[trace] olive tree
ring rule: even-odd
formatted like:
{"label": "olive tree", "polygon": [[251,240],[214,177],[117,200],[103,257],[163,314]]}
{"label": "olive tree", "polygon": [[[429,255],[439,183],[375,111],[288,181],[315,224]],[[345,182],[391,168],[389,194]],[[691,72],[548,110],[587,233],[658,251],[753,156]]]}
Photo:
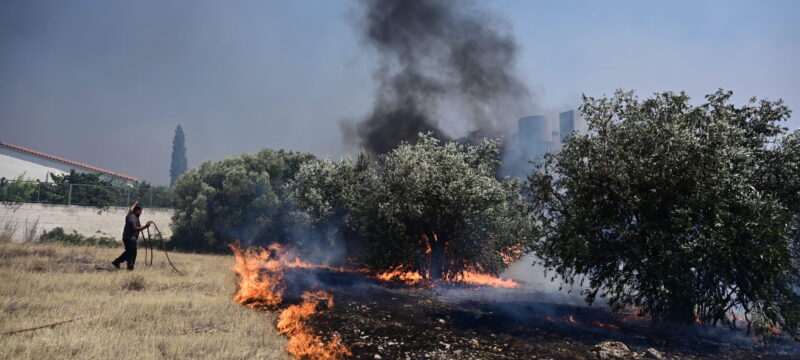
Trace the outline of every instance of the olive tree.
{"label": "olive tree", "polygon": [[617,92],[612,98],[585,98],[581,110],[589,126],[589,134],[575,134],[559,153],[546,155],[529,179],[536,217],[545,235],[535,249],[544,264],[573,284],[580,279],[588,279],[587,302],[594,302],[597,296],[607,297],[614,308],[632,305],[656,319],[683,322],[728,323],[733,311],[743,311],[749,323],[778,327],[797,335],[800,313],[798,290],[798,242],[797,231],[800,161],[797,131],[788,135],[779,123],[787,119],[791,111],[780,102],[752,99],[748,105],[738,107],[730,103],[731,92],[719,91],[706,97],[704,103],[694,107],[685,94],[663,93],[642,101],[631,92]]}
{"label": "olive tree", "polygon": [[376,270],[400,269],[414,271],[432,279],[454,279],[466,270],[497,274],[505,268],[508,262],[530,249],[533,237],[528,205],[520,194],[521,184],[518,180],[498,180],[495,176],[499,161],[498,141],[488,140],[476,145],[449,143],[442,144],[429,134],[421,134],[415,144],[404,143],[373,161],[365,154],[361,154],[355,163],[349,160],[338,162],[323,160],[304,163],[290,187],[292,198],[308,222],[318,227],[334,227],[343,239],[357,239],[363,247],[363,261]]}
{"label": "olive tree", "polygon": [[310,154],[265,149],[256,154],[248,154],[219,161],[207,161],[183,174],[178,180],[174,188],[173,244],[183,248],[211,251],[225,250],[225,245],[237,239],[250,243],[281,242],[286,241],[291,231],[291,205],[287,200],[284,186],[295,174],[303,162],[313,158]]}

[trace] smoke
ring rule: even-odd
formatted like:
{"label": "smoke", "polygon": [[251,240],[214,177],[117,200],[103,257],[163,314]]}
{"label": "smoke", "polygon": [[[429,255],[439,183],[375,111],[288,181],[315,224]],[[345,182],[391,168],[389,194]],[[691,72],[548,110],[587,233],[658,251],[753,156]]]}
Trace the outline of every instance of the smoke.
{"label": "smoke", "polygon": [[387,0],[362,0],[363,16],[357,25],[367,44],[378,51],[380,65],[375,75],[379,83],[371,112],[355,126],[343,126],[346,140],[358,139],[362,146],[374,153],[384,153],[394,148],[402,141],[413,141],[419,132],[431,132],[439,139],[449,139],[453,129],[483,136],[498,136],[504,132],[504,124],[531,109],[530,93],[514,72],[518,49],[513,37],[503,30],[505,23],[486,11],[475,7],[472,1],[421,0],[415,1]]}

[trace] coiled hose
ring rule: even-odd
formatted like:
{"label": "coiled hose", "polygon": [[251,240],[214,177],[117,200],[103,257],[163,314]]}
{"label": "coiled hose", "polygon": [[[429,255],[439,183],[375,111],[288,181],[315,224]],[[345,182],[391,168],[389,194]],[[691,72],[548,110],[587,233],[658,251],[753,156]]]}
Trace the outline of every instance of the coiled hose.
{"label": "coiled hose", "polygon": [[[153,242],[150,231],[148,226],[146,229],[144,241],[145,245],[145,260],[144,260],[148,267],[152,266],[153,260]],[[162,248],[164,252],[169,264],[175,272],[182,274],[182,272],[175,267],[170,258],[167,251],[165,242],[163,238],[162,234],[155,223],[151,222],[162,245]],[[148,264],[148,248],[150,255]]]}

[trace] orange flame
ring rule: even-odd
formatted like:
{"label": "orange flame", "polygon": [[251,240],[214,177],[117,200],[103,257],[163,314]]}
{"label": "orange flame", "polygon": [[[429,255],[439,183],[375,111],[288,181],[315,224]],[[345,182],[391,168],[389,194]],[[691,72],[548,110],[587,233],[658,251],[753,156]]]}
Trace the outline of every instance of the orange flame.
{"label": "orange flame", "polygon": [[427,283],[425,278],[418,272],[409,271],[405,271],[401,269],[396,269],[387,271],[374,276],[378,279],[384,281],[398,281],[403,283],[407,285],[419,285],[425,283]]}
{"label": "orange flame", "polygon": [[[462,284],[486,286],[510,288],[519,287],[518,283],[510,279],[505,279],[498,277],[473,271],[465,270],[457,275],[449,282]],[[418,272],[412,271],[408,271],[398,268],[378,274],[375,277],[380,280],[385,281],[398,281],[408,285],[424,285],[433,286],[423,275]]]}
{"label": "orange flame", "polygon": [[305,323],[316,311],[316,307],[320,302],[324,301],[329,309],[333,307],[333,297],[327,292],[320,290],[315,292],[305,291],[302,296],[303,302],[298,305],[291,305],[280,314],[277,326],[279,333],[287,335],[289,339],[287,350],[297,359],[328,360],[342,359],[346,356],[353,356],[348,347],[342,344],[340,336],[335,334],[330,342],[326,343],[321,340],[319,336],[313,334],[306,328]]}
{"label": "orange flame", "polygon": [[780,336],[783,330],[779,327],[769,323],[765,323],[762,325],[766,331],[770,333],[770,335],[775,336]]}
{"label": "orange flame", "polygon": [[516,245],[504,251],[501,251],[500,254],[505,264],[509,264],[517,261],[521,259],[525,253],[520,245]]}
{"label": "orange flame", "polygon": [[469,271],[465,271],[457,276],[457,282],[461,282],[472,285],[483,285],[495,287],[514,288],[519,286],[518,283],[510,279],[505,279],[486,274]]}
{"label": "orange flame", "polygon": [[601,328],[616,329],[614,330],[620,329],[619,325],[612,323],[604,323],[596,320],[592,322],[591,321],[590,325]]}
{"label": "orange flame", "polygon": [[283,252],[282,246],[274,244],[269,247],[269,251],[262,248],[250,248],[243,250],[238,242],[230,245],[235,257],[235,263],[232,269],[236,273],[238,289],[233,298],[234,302],[253,308],[266,306],[271,307],[280,304],[283,300],[283,263],[272,256],[270,252]]}
{"label": "orange flame", "polygon": [[[285,288],[282,277],[286,268],[328,268],[325,266],[308,263],[295,256],[292,260],[288,250],[279,244],[272,244],[267,249],[256,247],[243,250],[238,242],[229,245],[235,255],[235,263],[232,268],[237,276],[237,291],[233,298],[234,302],[253,308],[260,307],[274,308],[283,302],[283,292]],[[321,301],[325,301],[328,309],[333,307],[333,296],[324,291],[306,292],[302,296],[303,302],[298,305],[292,305],[280,312],[277,327],[280,333],[288,336],[287,351],[297,359],[324,360],[336,360],[352,355],[348,347],[342,344],[339,334],[333,334],[331,342],[324,343],[319,336],[312,334],[304,324],[316,311],[317,304]]]}
{"label": "orange flame", "polygon": [[[504,279],[487,274],[479,269],[472,268],[467,270],[462,271],[446,281],[452,283],[461,283],[471,285],[475,285],[510,288],[518,287],[520,285],[511,279]],[[376,275],[375,278],[384,281],[397,281],[408,285],[417,286],[421,285],[428,286],[434,286],[429,280],[430,269],[422,273],[418,271],[407,271],[401,267],[397,267]],[[525,253],[520,244],[508,248],[498,253],[506,264],[519,260]],[[436,232],[432,232],[432,237],[423,232],[421,236],[425,249],[425,253],[428,257],[429,262],[432,254],[431,237],[434,243],[440,242],[439,236]],[[446,251],[448,244],[446,241],[443,245]]]}

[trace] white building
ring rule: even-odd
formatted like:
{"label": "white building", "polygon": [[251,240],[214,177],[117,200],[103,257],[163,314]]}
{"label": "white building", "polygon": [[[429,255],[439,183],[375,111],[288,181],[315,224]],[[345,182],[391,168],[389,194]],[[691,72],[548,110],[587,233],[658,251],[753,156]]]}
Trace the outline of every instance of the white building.
{"label": "white building", "polygon": [[5,178],[9,180],[15,180],[22,174],[26,180],[38,180],[44,182],[50,181],[50,174],[62,175],[67,174],[73,169],[77,172],[98,174],[102,178],[113,182],[129,184],[138,183],[139,179],[129,176],[51,155],[0,141],[0,178]]}

